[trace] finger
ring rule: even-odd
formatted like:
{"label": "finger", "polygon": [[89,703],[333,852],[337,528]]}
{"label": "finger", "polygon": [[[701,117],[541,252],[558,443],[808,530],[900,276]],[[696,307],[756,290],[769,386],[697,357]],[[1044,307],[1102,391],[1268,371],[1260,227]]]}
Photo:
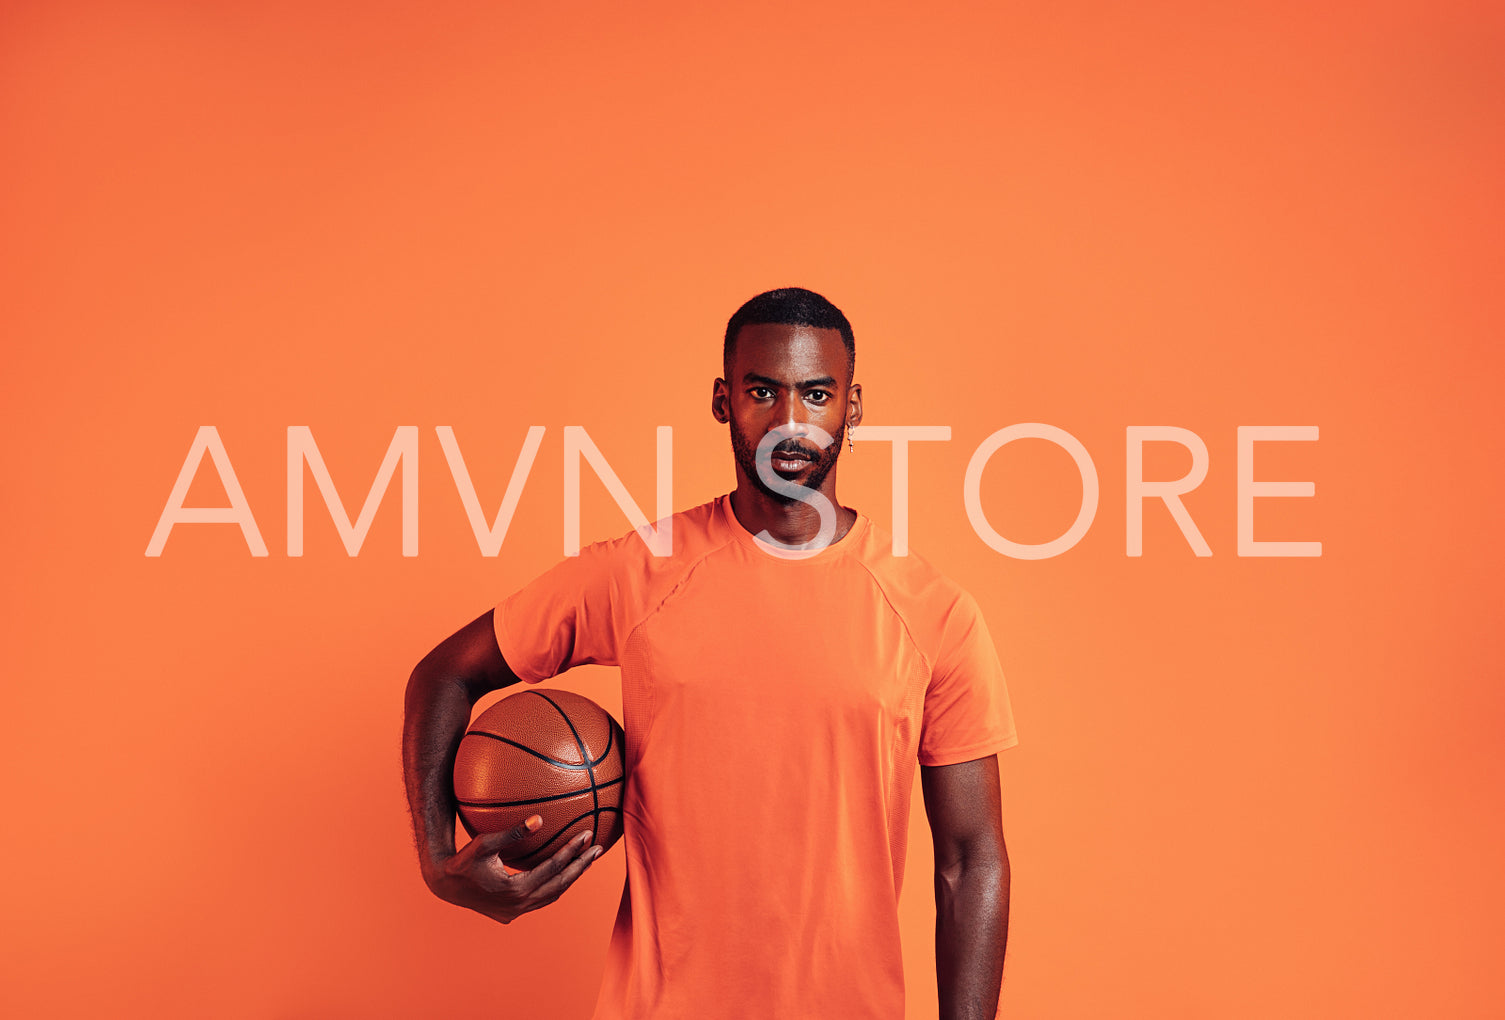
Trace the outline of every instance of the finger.
{"label": "finger", "polygon": [[526,889],[536,889],[554,878],[575,860],[591,843],[591,833],[587,831],[576,835],[548,859],[535,867],[517,876],[517,880]]}
{"label": "finger", "polygon": [[477,834],[459,853],[467,861],[479,856],[492,856],[498,854],[512,844],[521,840],[543,825],[541,817],[535,814],[509,829],[498,832]]}
{"label": "finger", "polygon": [[536,890],[535,894],[551,901],[559,896],[575,882],[604,851],[603,847],[593,846],[570,863],[553,878]]}

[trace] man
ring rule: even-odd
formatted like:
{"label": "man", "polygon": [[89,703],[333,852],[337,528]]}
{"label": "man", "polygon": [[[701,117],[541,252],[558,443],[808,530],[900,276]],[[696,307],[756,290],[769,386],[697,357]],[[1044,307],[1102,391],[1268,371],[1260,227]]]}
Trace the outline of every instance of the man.
{"label": "man", "polygon": [[836,470],[844,435],[863,418],[851,326],[839,310],[815,293],[792,287],[755,296],[730,319],[724,342],[724,378],[714,380],[712,414],[730,427],[737,489],[672,518],[673,555],[655,558],[636,532],[583,549],[438,646],[415,669],[408,687],[404,742],[405,771],[424,877],[436,895],[506,923],[557,898],[601,852],[578,839],[531,871],[508,875],[497,854],[528,830],[481,836],[456,853],[450,770],[473,704],[482,694],[519,681],[538,682],[584,662],[621,664],[628,774],[623,807],[628,876],[595,1018],[901,1018],[905,1011],[896,903],[903,874],[911,784],[917,762],[935,847],[936,958],[942,1018],[992,1018],[996,1013],[1007,926],[1009,870],[1002,834],[996,753],[1016,741],[997,655],[973,599],[917,556],[893,557],[889,535],[836,500]]}

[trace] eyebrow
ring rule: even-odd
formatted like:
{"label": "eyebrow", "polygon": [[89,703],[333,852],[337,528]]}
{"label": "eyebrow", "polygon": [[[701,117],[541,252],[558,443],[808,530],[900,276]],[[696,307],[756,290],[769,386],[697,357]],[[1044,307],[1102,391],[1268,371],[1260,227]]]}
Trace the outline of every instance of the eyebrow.
{"label": "eyebrow", "polygon": [[[806,380],[794,384],[795,388],[804,389],[815,387],[824,387],[831,388],[836,385],[836,380],[832,377],[827,376]],[[779,380],[749,372],[744,375],[744,384],[755,383],[773,387],[781,387],[787,385]]]}

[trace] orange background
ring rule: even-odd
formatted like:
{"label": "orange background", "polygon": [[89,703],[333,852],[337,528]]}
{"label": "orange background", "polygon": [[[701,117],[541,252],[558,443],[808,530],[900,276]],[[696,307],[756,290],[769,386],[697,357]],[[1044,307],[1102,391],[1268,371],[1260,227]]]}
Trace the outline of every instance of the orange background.
{"label": "orange background", "polygon": [[[1002,763],[1015,896],[1003,1012],[1016,1017],[1485,1017],[1505,1012],[1505,987],[1492,978],[1502,939],[1501,433],[1493,409],[1501,377],[1505,22],[1498,4],[1371,4],[727,5],[8,3],[0,14],[4,530],[5,846],[0,1011],[12,1016],[414,1017],[444,1014],[587,1016],[624,870],[617,850],[556,905],[505,929],[436,901],[420,883],[402,797],[397,739],[407,670],[428,648],[562,555],[561,429],[583,424],[645,510],[653,505],[653,426],[674,426],[675,506],[693,506],[733,485],[727,439],[707,411],[726,316],[756,290],[795,283],[824,291],[854,319],[869,424],[951,425],[953,441],[913,447],[911,544],[977,595],[1001,649],[1023,741]],[[1032,420],[1063,427],[1087,445],[1102,479],[1102,505],[1085,540],[1056,559],[1025,563],[992,553],[967,526],[960,490],[968,456],[995,429]],[[397,425],[421,427],[421,555],[401,558],[395,486],[357,559],[348,558],[310,482],[305,556],[285,556],[285,428],[309,425],[353,516]],[[1124,555],[1124,428],[1158,423],[1193,429],[1210,448],[1210,475],[1185,501],[1215,554],[1196,559],[1159,503],[1146,504],[1144,556]],[[272,555],[254,560],[232,525],[180,525],[156,560],[142,554],[198,425],[217,425]],[[1047,541],[1070,524],[1080,487],[1064,453],[1032,441],[995,456],[982,490],[994,526],[1017,541]],[[1319,560],[1236,557],[1236,427],[1317,424],[1319,442],[1260,445],[1256,478],[1315,481],[1316,498],[1259,500],[1257,538],[1322,541]],[[452,425],[490,515],[530,424],[549,429],[501,556],[479,555],[432,429]],[[918,809],[905,904],[911,1016],[933,1014],[927,838]],[[888,447],[860,442],[841,467],[842,500],[888,522]],[[623,533],[626,519],[586,472],[585,540]],[[1163,443],[1147,451],[1148,478],[1179,478],[1190,457]],[[621,711],[609,669],[559,680]],[[728,860],[728,880],[766,880],[795,861]],[[189,505],[224,503],[206,464]]]}

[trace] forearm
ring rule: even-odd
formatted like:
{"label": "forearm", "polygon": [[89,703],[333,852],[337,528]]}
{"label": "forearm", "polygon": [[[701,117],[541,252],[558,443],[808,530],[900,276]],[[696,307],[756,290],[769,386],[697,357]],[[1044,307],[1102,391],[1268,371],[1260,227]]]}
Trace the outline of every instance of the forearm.
{"label": "forearm", "polygon": [[509,850],[539,826],[537,815],[504,831],[481,833],[456,852],[454,836],[455,808],[452,781],[455,758],[475,703],[486,693],[521,681],[507,664],[496,641],[493,613],[489,611],[441,643],[415,667],[406,688],[403,737],[404,777],[423,877],[435,896],[504,923],[554,902],[600,853],[588,852],[587,833],[569,841],[543,863],[525,872],[509,873],[502,860]]}
{"label": "forearm", "polygon": [[456,751],[465,731],[474,700],[464,684],[436,669],[428,658],[414,669],[406,690],[403,738],[403,764],[406,789],[422,871],[430,885],[439,867],[454,853],[455,804],[451,782]]}
{"label": "forearm", "polygon": [[936,962],[941,1020],[992,1020],[997,1013],[1008,925],[1010,873],[1006,850],[1001,843],[995,849],[972,853],[953,865],[937,868],[935,882],[937,916],[936,931]]}

